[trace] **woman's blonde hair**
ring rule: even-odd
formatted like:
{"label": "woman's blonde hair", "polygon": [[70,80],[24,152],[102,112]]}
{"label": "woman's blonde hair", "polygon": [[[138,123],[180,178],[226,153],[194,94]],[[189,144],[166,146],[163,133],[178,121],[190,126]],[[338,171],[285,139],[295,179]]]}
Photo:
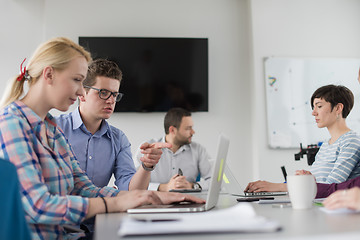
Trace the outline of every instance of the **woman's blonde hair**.
{"label": "woman's blonde hair", "polygon": [[27,80],[29,84],[29,87],[36,83],[41,76],[42,72],[45,67],[50,66],[56,70],[61,70],[65,69],[68,65],[70,61],[77,57],[81,56],[85,57],[86,61],[89,63],[92,61],[90,53],[81,46],[75,43],[71,40],[67,38],[62,37],[58,37],[50,40],[42,44],[36,49],[29,62],[26,68],[26,72],[25,76],[20,74],[13,78],[7,88],[2,98],[1,103],[1,108],[9,104],[14,101],[19,99],[24,92],[24,82]]}

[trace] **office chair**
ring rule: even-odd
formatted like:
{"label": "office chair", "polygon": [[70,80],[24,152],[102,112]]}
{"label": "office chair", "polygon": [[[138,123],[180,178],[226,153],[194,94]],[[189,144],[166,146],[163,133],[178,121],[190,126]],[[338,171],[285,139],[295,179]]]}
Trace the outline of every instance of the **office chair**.
{"label": "office chair", "polygon": [[1,194],[0,201],[0,238],[6,240],[31,240],[31,236],[25,217],[23,207],[20,196],[19,183],[16,167],[10,162],[2,159],[0,159],[0,190]]}

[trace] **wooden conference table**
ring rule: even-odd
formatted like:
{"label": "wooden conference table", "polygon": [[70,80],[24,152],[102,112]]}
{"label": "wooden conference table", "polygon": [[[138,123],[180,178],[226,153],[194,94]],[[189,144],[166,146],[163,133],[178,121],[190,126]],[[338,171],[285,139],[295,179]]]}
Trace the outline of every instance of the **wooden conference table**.
{"label": "wooden conference table", "polygon": [[[283,239],[338,239],[343,238],[347,240],[352,239],[360,239],[360,213],[356,214],[331,214],[321,211],[317,205],[311,209],[305,210],[294,210],[290,207],[280,208],[271,204],[265,204],[251,203],[257,214],[278,221],[282,227],[280,231],[269,233],[236,233],[202,234],[191,234],[137,237],[128,237],[122,238],[131,240],[144,239],[148,240],[169,239],[202,239],[206,240],[221,239]],[[120,239],[117,233],[123,217],[127,215],[126,213],[112,213],[110,214],[100,214],[96,216],[95,237],[96,240],[110,239]],[[236,197],[228,194],[221,194],[217,206],[213,209],[223,209],[237,204]]]}

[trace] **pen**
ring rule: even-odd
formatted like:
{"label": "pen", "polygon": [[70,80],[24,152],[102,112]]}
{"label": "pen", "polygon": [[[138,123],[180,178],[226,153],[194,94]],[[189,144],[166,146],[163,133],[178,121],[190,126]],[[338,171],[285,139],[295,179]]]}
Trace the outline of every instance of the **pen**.
{"label": "pen", "polygon": [[183,173],[180,167],[178,170],[178,174],[179,176],[183,176]]}
{"label": "pen", "polygon": [[323,207],[323,204],[320,202],[314,202],[314,205]]}
{"label": "pen", "polygon": [[287,181],[287,175],[286,171],[285,166],[281,166],[281,169],[285,180],[285,184]]}

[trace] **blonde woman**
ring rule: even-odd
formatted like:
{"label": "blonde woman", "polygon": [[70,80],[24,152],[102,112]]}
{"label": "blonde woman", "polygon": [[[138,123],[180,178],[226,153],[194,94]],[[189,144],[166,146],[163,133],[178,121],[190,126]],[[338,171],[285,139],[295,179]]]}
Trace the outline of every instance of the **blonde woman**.
{"label": "blonde woman", "polygon": [[[203,200],[185,195],[136,190],[128,192],[121,192],[109,187],[97,188],[92,183],[80,168],[71,148],[62,131],[58,128],[49,111],[54,108],[61,111],[66,111],[84,92],[82,84],[87,74],[88,65],[91,60],[90,54],[81,47],[70,40],[65,38],[55,38],[44,43],[35,51],[26,68],[21,68],[21,74],[14,78],[12,84],[3,97],[0,115],[0,157],[10,161],[16,166],[21,186],[21,195],[27,221],[32,232],[33,239],[45,239],[66,238],[63,224],[77,225],[84,220],[99,213],[124,211],[130,208],[145,204],[160,204],[188,200],[196,202],[203,202]],[[161,146],[149,146],[149,154],[161,155]],[[23,97],[25,81],[28,83],[29,89]]]}

